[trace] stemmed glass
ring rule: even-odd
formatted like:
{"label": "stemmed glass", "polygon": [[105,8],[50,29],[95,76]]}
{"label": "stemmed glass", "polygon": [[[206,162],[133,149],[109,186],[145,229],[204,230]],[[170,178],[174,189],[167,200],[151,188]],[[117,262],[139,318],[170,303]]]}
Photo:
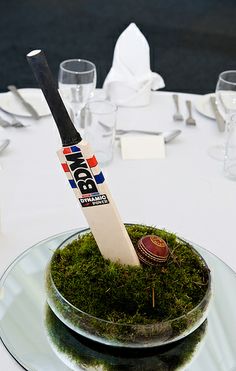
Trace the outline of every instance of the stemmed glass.
{"label": "stemmed glass", "polygon": [[219,75],[216,87],[216,103],[219,111],[223,117],[225,121],[224,142],[220,145],[216,145],[209,148],[208,152],[211,157],[217,160],[224,161],[225,157],[226,145],[229,137],[229,133],[231,130],[233,124],[232,119],[233,115],[235,115],[236,111],[236,70],[231,70],[229,71],[224,71]]}
{"label": "stemmed glass", "polygon": [[74,124],[78,128],[84,128],[83,121],[81,119],[81,111],[90,98],[92,97],[96,86],[96,69],[95,64],[87,60],[81,59],[69,59],[71,60],[66,60],[60,63],[58,81],[59,87],[59,91],[66,106],[69,112],[71,118]]}

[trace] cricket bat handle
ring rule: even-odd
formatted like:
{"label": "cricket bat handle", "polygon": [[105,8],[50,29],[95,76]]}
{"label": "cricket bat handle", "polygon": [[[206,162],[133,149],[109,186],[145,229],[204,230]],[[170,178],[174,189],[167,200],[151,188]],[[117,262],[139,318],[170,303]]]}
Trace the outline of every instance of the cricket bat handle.
{"label": "cricket bat handle", "polygon": [[46,58],[42,50],[35,50],[27,54],[27,58],[28,62],[31,67],[35,77],[44,95],[52,114],[59,131],[63,146],[71,145],[78,142],[82,139],[80,135],[75,128],[71,120],[63,102],[59,93],[54,79],[50,69],[47,62]]}

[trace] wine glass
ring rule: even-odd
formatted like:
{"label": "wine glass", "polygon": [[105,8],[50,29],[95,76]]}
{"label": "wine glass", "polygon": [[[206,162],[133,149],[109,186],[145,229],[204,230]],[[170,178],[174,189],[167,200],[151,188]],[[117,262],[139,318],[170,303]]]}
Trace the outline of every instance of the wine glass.
{"label": "wine glass", "polygon": [[213,146],[208,150],[209,155],[213,158],[217,160],[224,161],[225,157],[226,144],[228,140],[229,133],[231,130],[232,122],[232,118],[236,111],[236,70],[223,71],[219,76],[217,83],[215,92],[216,102],[218,109],[225,121],[224,139],[221,144]]}
{"label": "wine glass", "polygon": [[95,64],[90,61],[82,59],[69,59],[71,60],[66,60],[60,63],[58,81],[59,87],[59,91],[65,104],[67,108],[71,118],[76,128],[84,128],[83,120],[81,120],[81,111],[84,107],[87,102],[93,95],[96,85],[96,69]]}

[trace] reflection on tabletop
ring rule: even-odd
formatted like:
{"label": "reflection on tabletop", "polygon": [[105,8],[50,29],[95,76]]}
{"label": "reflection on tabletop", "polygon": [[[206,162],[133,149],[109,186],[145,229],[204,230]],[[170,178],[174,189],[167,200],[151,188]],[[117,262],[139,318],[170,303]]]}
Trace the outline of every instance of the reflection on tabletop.
{"label": "reflection on tabletop", "polygon": [[[44,371],[47,365],[48,369],[66,371],[72,365],[78,369],[78,364],[86,364],[95,367],[96,361],[105,371],[108,363],[111,370],[118,364],[126,365],[132,368],[137,362],[142,364],[144,370],[150,370],[150,365],[159,364],[165,371],[167,366],[175,367],[180,366],[190,367],[191,371],[207,370],[212,371],[218,370],[227,371],[233,369],[236,362],[233,344],[236,342],[236,327],[233,292],[236,282],[236,274],[214,255],[198,247],[199,251],[207,262],[213,274],[214,286],[214,297],[209,312],[206,323],[190,336],[181,341],[164,348],[157,348],[141,351],[134,350],[118,351],[87,341],[76,335],[62,324],[46,307],[46,298],[44,290],[45,268],[54,251],[62,241],[76,232],[75,230],[57,235],[40,242],[21,255],[13,262],[0,281],[0,335],[7,348],[25,368],[31,370]],[[227,303],[227,317],[225,313],[225,303]]]}

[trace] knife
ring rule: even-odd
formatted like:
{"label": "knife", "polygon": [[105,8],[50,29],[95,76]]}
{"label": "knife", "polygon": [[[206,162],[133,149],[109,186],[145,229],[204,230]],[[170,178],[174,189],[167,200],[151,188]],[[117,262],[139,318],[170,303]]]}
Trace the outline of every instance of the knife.
{"label": "knife", "polygon": [[36,110],[32,107],[32,105],[25,100],[19,92],[15,85],[9,85],[8,88],[8,90],[12,92],[21,102],[25,108],[30,114],[34,119],[38,120],[40,117]]}
{"label": "knife", "polygon": [[6,140],[1,140],[0,143],[0,152],[1,152],[9,145],[10,141],[9,139],[4,139]]}
{"label": "knife", "polygon": [[[143,134],[156,135],[163,135],[164,141],[166,143],[170,142],[172,140],[176,137],[181,134],[181,130],[173,130],[161,132],[162,131],[145,131],[132,129],[128,130],[117,129],[116,132],[116,138],[119,138],[120,135],[131,133]],[[109,136],[105,134],[104,134],[103,136]]]}
{"label": "knife", "polygon": [[214,96],[210,96],[210,100],[211,106],[213,110],[214,115],[218,126],[218,128],[220,132],[224,132],[225,130],[225,121],[218,109],[216,102],[216,98]]}

